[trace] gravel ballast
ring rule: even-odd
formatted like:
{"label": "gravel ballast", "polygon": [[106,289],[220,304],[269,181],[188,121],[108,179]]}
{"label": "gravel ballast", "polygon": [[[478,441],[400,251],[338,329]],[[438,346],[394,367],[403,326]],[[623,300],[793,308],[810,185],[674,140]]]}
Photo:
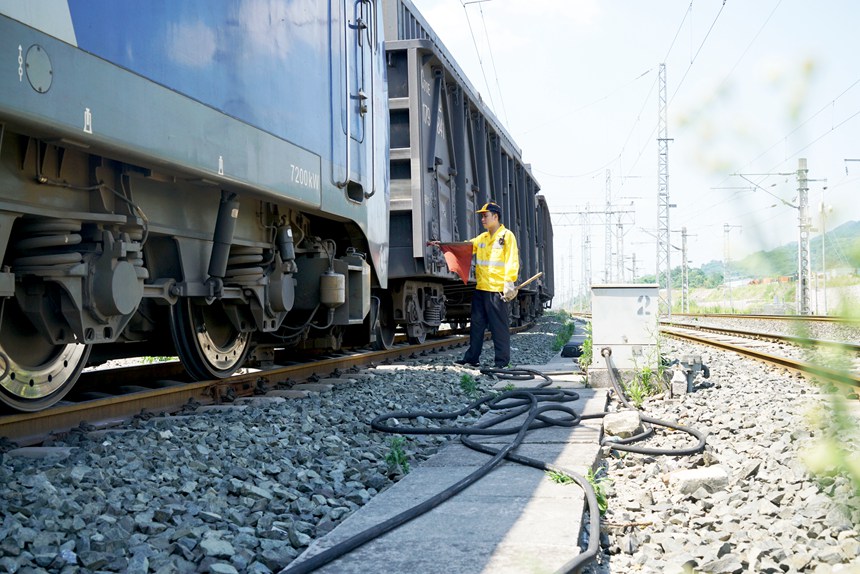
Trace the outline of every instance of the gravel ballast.
{"label": "gravel ballast", "polygon": [[[36,450],[11,451],[12,445],[0,443],[0,572],[274,572],[290,563],[314,539],[325,534],[378,493],[400,479],[402,470],[387,463],[393,437],[370,430],[369,421],[377,415],[396,410],[455,410],[472,400],[459,386],[462,374],[475,374],[481,395],[495,382],[452,363],[465,351],[461,349],[411,358],[408,365],[387,365],[340,377],[354,381],[299,399],[257,397],[237,406],[202,409],[170,416],[138,418],[117,431],[79,429]],[[829,403],[806,380],[727,354],[665,340],[662,351],[670,358],[693,352],[702,355],[712,377],[686,398],[646,400],[646,413],[708,432],[706,453],[687,457],[608,455],[604,462],[610,481],[600,564],[590,567],[590,572],[860,572],[858,533],[860,505],[845,477],[812,478],[798,456],[804,449],[815,448],[823,434],[808,419],[818,405],[825,413]],[[512,364],[546,363],[555,354],[550,347],[561,320],[548,315],[532,331],[512,336]],[[445,436],[404,437],[403,447],[410,466],[418,465],[440,449]],[[678,490],[677,471],[722,467],[728,480],[707,483],[691,492]],[[648,446],[686,445],[689,440],[678,433],[660,433],[646,442]],[[492,343],[485,343],[483,361],[491,366]],[[848,443],[856,454],[857,442]]]}
{"label": "gravel ballast", "polygon": [[[465,351],[461,349],[411,358],[408,365],[385,365],[356,374],[342,374],[355,381],[300,399],[254,398],[242,406],[219,407],[169,416],[138,418],[121,429],[106,431],[78,429],[45,445],[50,448],[12,450],[14,445],[0,443],[0,572],[177,572],[262,573],[276,571],[290,563],[314,538],[325,534],[372,497],[401,478],[402,469],[388,464],[392,436],[372,431],[368,423],[377,415],[398,410],[456,410],[473,400],[459,386],[462,374],[474,374],[480,395],[495,381],[452,363]],[[555,354],[550,347],[561,320],[547,315],[530,332],[512,336],[512,363],[546,362]],[[446,436],[405,437],[402,448],[413,467],[436,452]],[[488,341],[481,359],[492,367],[492,343]]]}
{"label": "gravel ballast", "polygon": [[[669,358],[698,353],[712,373],[709,380],[698,379],[695,393],[667,400],[664,396],[645,401],[643,408],[649,416],[680,423],[707,433],[707,447],[703,454],[683,457],[608,454],[603,462],[609,506],[603,521],[603,564],[590,567],[587,572],[685,572],[754,573],[809,572],[820,574],[860,571],[860,496],[847,478],[839,475],[813,477],[803,456],[823,453],[823,439],[830,435],[819,427],[832,419],[831,396],[822,394],[817,386],[806,379],[740,356],[668,339],[660,350]],[[716,471],[728,480],[704,481],[702,487],[683,488],[682,473]],[[645,444],[656,447],[687,446],[691,441],[678,433],[659,433]],[[840,435],[843,448],[857,458],[859,450],[857,415],[860,411],[855,407],[850,436]]]}

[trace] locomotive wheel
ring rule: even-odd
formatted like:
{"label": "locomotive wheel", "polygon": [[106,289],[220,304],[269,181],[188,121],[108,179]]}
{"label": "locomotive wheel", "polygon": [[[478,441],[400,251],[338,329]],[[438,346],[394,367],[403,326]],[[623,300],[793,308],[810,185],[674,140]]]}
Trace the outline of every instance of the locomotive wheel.
{"label": "locomotive wheel", "polygon": [[171,310],[170,324],[172,334],[179,358],[188,373],[196,380],[227,378],[243,365],[249,352],[251,339],[250,334],[238,331],[229,320],[221,304],[217,302],[210,305],[198,305],[186,298],[176,303]]}
{"label": "locomotive wheel", "polygon": [[378,317],[374,324],[374,328],[375,340],[372,347],[376,350],[387,350],[392,348],[394,344],[395,334],[397,325],[394,318],[393,303],[391,297],[384,294],[380,294],[379,299],[379,308],[377,311]]}
{"label": "locomotive wheel", "polygon": [[422,325],[407,326],[407,339],[409,343],[413,345],[418,344],[423,344],[426,340],[427,332]]}
{"label": "locomotive wheel", "polygon": [[2,323],[0,327],[0,384],[0,402],[20,411],[35,412],[48,408],[62,399],[74,385],[86,363],[91,349],[89,345],[78,343],[54,345],[39,333],[22,311],[15,299],[9,299],[3,304]]}

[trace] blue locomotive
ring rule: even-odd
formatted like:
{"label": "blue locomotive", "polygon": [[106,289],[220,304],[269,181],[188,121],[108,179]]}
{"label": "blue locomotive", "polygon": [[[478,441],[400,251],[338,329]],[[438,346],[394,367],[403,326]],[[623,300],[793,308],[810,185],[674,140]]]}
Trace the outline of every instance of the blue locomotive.
{"label": "blue locomotive", "polygon": [[[409,2],[366,0],[311,2],[283,0],[45,0],[0,5],[0,51],[6,62],[0,84],[0,402],[20,411],[36,411],[54,404],[67,393],[85,366],[116,357],[177,354],[193,379],[225,378],[249,362],[272,362],[275,348],[338,348],[345,345],[389,346],[398,327],[417,340],[442,323],[468,321],[468,286],[459,288],[436,254],[423,247],[426,239],[458,240],[477,234],[470,212],[488,196],[504,203],[517,222],[504,222],[533,246],[524,257],[525,271],[550,270],[541,259],[552,234],[545,203],[511,139],[489,113],[424,22],[410,30],[426,36],[409,40],[399,22],[420,17]],[[552,297],[551,271],[545,281],[521,293],[517,314],[533,317]],[[428,114],[432,131],[412,123],[412,112]],[[424,139],[402,146],[404,124]],[[462,148],[481,138],[476,158]],[[431,93],[413,85],[426,79]]]}

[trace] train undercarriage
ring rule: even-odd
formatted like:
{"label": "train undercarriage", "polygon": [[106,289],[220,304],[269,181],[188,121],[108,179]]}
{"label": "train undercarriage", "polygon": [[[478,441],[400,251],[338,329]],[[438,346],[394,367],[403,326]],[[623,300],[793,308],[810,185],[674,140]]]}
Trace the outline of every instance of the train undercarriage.
{"label": "train undercarriage", "polygon": [[[227,377],[255,357],[267,357],[267,348],[331,348],[371,342],[373,326],[381,333],[379,296],[371,298],[372,275],[361,233],[350,222],[336,221],[280,203],[244,197],[238,193],[117,162],[7,131],[0,138],[0,181],[7,199],[0,204],[0,370],[0,402],[18,411],[38,411],[61,401],[86,365],[108,359],[148,355],[178,355],[191,377],[198,380]],[[390,300],[381,315],[385,324],[391,319]]]}

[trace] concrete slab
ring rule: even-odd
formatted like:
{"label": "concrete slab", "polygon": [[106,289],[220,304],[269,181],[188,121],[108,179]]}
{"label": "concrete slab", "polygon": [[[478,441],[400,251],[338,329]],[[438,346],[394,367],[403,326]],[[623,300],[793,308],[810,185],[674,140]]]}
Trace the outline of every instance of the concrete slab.
{"label": "concrete slab", "polygon": [[316,383],[321,384],[327,384],[334,385],[351,384],[357,382],[357,379],[353,378],[324,378],[326,379],[321,379]]}
{"label": "concrete slab", "polygon": [[310,391],[296,390],[282,390],[278,389],[280,390],[275,390],[267,392],[267,396],[280,397],[287,399],[296,399],[305,398],[311,395]]}
{"label": "concrete slab", "polygon": [[[448,574],[552,572],[580,553],[576,543],[579,538],[584,501],[582,490],[575,484],[560,485],[550,481],[542,471],[505,461],[486,476],[449,501],[318,570],[321,574],[384,573]],[[490,456],[470,450],[458,442],[452,442],[439,453],[413,470],[399,482],[373,499],[326,536],[315,541],[297,560],[305,560],[424,501],[472,473],[489,460]],[[582,474],[598,460],[600,421],[587,421],[577,427],[540,429],[529,433],[517,452],[550,462]],[[583,388],[579,400],[572,404],[578,412],[602,412],[606,402],[606,391]],[[480,441],[500,446],[514,437],[480,437]]]}
{"label": "concrete slab", "polygon": [[325,392],[333,390],[334,385],[321,383],[301,383],[293,386],[290,390],[299,391]]}

